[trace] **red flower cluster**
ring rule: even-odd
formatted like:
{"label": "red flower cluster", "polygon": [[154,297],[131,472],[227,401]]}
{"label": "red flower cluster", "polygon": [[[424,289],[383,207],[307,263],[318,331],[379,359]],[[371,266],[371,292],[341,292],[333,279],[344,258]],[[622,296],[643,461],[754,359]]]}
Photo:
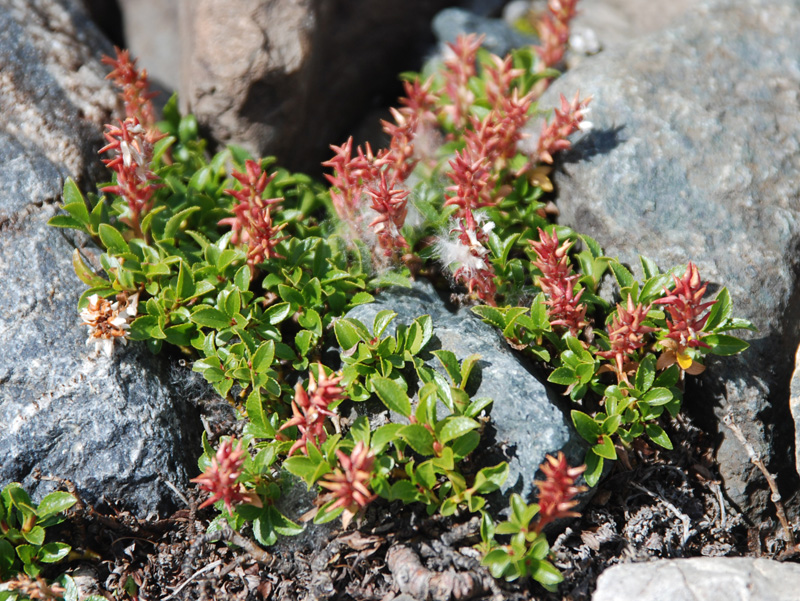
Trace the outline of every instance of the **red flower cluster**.
{"label": "red flower cluster", "polygon": [[190,481],[200,485],[201,489],[211,492],[212,496],[200,505],[200,509],[212,504],[219,500],[223,500],[225,506],[231,515],[233,514],[233,506],[244,503],[252,504],[258,507],[262,506],[261,500],[255,492],[246,490],[243,484],[236,482],[240,475],[246,452],[240,440],[234,449],[233,445],[234,439],[229,439],[222,442],[219,446],[215,457],[211,459],[211,463],[204,473]]}
{"label": "red flower cluster", "polygon": [[669,330],[667,337],[675,341],[677,345],[675,351],[679,354],[689,347],[709,347],[700,339],[704,335],[702,331],[710,314],[704,312],[717,301],[701,302],[707,290],[707,283],[702,283],[697,267],[690,262],[683,277],[679,279],[673,275],[675,286],[671,292],[665,289],[667,295],[654,303],[664,305],[669,317],[667,321]]}
{"label": "red flower cluster", "polygon": [[131,60],[128,50],[121,50],[115,46],[116,59],[106,56],[102,57],[102,62],[114,68],[105,78],[113,80],[116,85],[122,88],[122,96],[126,112],[126,116],[135,118],[148,130],[154,130],[156,121],[154,109],[151,100],[158,93],[149,91],[149,84],[146,70],[136,71],[136,59]]}
{"label": "red flower cluster", "polygon": [[155,190],[163,186],[163,184],[153,184],[159,179],[150,168],[153,151],[152,139],[136,117],[129,117],[123,121],[119,121],[119,126],[107,125],[104,135],[109,144],[100,149],[99,153],[113,152],[112,159],[103,159],[103,163],[116,174],[116,185],[103,187],[101,191],[117,194],[126,200],[131,214],[124,216],[121,220],[134,230],[136,237],[143,237],[139,220],[152,209]]}
{"label": "red flower cluster", "polygon": [[232,208],[234,216],[222,219],[217,224],[231,226],[233,233],[231,240],[232,244],[247,243],[249,247],[247,263],[254,266],[272,258],[284,258],[274,249],[286,236],[276,237],[287,224],[274,225],[272,212],[274,206],[281,202],[283,198],[263,199],[262,194],[275,175],[268,176],[257,161],[247,160],[245,166],[245,173],[233,171],[232,176],[242,184],[241,190],[229,189],[224,191],[240,202]]}
{"label": "red flower cluster", "polygon": [[537,28],[542,45],[535,48],[541,60],[540,70],[558,65],[563,58],[569,38],[569,22],[577,15],[576,6],[578,0],[548,0],[548,11],[537,24]]}
{"label": "red flower cluster", "polygon": [[321,165],[334,169],[334,175],[325,174],[326,179],[334,186],[330,191],[334,207],[340,219],[354,227],[358,231],[361,221],[362,195],[366,184],[378,178],[380,169],[375,165],[375,158],[368,142],[366,146],[366,154],[359,145],[357,149],[357,156],[352,157],[353,145],[352,135],[343,146],[330,145],[336,156]]}
{"label": "red flower cluster", "polygon": [[378,213],[369,224],[385,257],[392,257],[408,248],[408,244],[400,232],[406,217],[409,192],[397,186],[413,167],[406,163],[397,149],[381,150],[376,157],[372,152],[370,145],[366,143],[366,152],[357,146],[357,156],[352,157],[352,137],[341,147],[331,146],[337,155],[322,165],[334,168],[334,175],[325,175],[334,188],[330,192],[335,209],[340,219],[351,226],[353,233],[364,238],[366,233],[362,228],[365,201],[371,201],[369,208]]}
{"label": "red flower cluster", "polygon": [[295,397],[292,403],[293,417],[283,424],[280,431],[296,425],[301,433],[300,437],[290,449],[288,455],[293,455],[297,449],[308,455],[307,446],[309,442],[318,447],[327,440],[327,433],[325,429],[325,421],[328,417],[332,417],[336,414],[328,408],[330,404],[343,398],[344,389],[339,386],[341,376],[328,378],[322,365],[318,363],[318,376],[315,381],[313,371],[308,372],[310,379],[308,389],[310,396],[299,381],[295,388]]}
{"label": "red flower cluster", "polygon": [[460,152],[456,151],[455,158],[448,162],[453,171],[447,173],[454,185],[446,188],[446,199],[444,206],[456,205],[460,208],[456,215],[458,217],[464,216],[467,211],[494,204],[492,195],[496,180],[496,176],[492,173],[488,160],[479,153],[475,156],[469,147]]}
{"label": "red flower cluster", "polygon": [[378,216],[369,224],[377,236],[379,245],[384,250],[385,257],[391,257],[402,249],[408,249],[409,245],[399,230],[405,222],[407,211],[407,200],[410,193],[405,190],[393,188],[386,183],[386,174],[381,172],[378,187],[367,187],[366,192],[372,199],[371,209],[377,212]]}
{"label": "red flower cluster", "polygon": [[596,353],[607,359],[614,359],[615,365],[615,370],[619,382],[628,382],[627,371],[625,367],[625,359],[630,356],[645,345],[645,335],[656,330],[655,328],[643,325],[651,305],[643,306],[639,303],[634,306],[632,298],[629,294],[627,301],[627,309],[618,303],[617,310],[612,319],[609,335],[610,350]]}
{"label": "red flower cluster", "polygon": [[476,75],[476,61],[477,53],[485,37],[473,33],[465,35],[459,35],[454,43],[447,43],[450,53],[444,62],[444,91],[451,101],[444,109],[445,114],[449,116],[457,130],[461,130],[467,125],[469,117],[469,110],[475,99],[474,95],[469,88],[468,83],[470,78]]}
{"label": "red flower cluster", "polygon": [[555,230],[550,237],[540,227],[539,232],[540,241],[529,241],[538,258],[533,263],[543,274],[536,279],[536,285],[547,295],[548,314],[552,326],[561,326],[567,328],[572,336],[577,336],[587,324],[585,317],[587,306],[579,301],[583,293],[583,288],[575,292],[575,282],[579,277],[574,273],[567,254],[573,242],[565,241],[560,247]]}
{"label": "red flower cluster", "polygon": [[547,455],[546,460],[540,467],[545,476],[545,480],[533,482],[539,487],[539,511],[535,531],[540,532],[548,524],[558,519],[566,517],[576,517],[581,514],[570,510],[579,503],[573,497],[587,489],[582,486],[575,486],[575,481],[586,469],[585,465],[573,468],[569,466],[563,453],[559,452],[557,458]]}
{"label": "red flower cluster", "polygon": [[558,151],[569,149],[571,145],[567,137],[578,130],[585,131],[592,128],[592,123],[584,120],[589,111],[588,106],[591,101],[591,96],[581,101],[577,92],[571,103],[561,94],[561,107],[555,109],[555,116],[551,124],[544,123],[535,153],[534,158],[539,161],[552,164],[553,160],[552,154]]}
{"label": "red flower cluster", "polygon": [[363,441],[358,441],[349,457],[337,448],[336,452],[341,468],[336,468],[334,472],[325,476],[319,485],[332,492],[325,496],[336,500],[329,508],[329,512],[339,508],[345,509],[342,516],[343,527],[346,528],[354,515],[377,497],[369,490],[368,486],[375,457]]}

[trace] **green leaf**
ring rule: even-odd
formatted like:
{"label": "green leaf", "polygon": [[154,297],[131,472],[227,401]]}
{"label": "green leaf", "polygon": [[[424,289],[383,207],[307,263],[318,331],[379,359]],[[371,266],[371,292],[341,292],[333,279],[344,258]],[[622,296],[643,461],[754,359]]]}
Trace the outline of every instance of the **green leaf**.
{"label": "green leaf", "polygon": [[35,526],[30,530],[26,532],[23,530],[22,535],[26,541],[33,545],[40,546],[44,543],[45,534],[45,530],[40,526]]}
{"label": "green leaf", "polygon": [[93,270],[84,262],[79,250],[75,249],[72,255],[72,264],[76,274],[81,281],[88,286],[93,287],[110,287],[111,283],[107,280],[95,274]]}
{"label": "green leaf", "polygon": [[749,343],[733,336],[722,334],[710,334],[702,338],[702,341],[710,346],[710,353],[721,356],[730,356],[744,351],[749,347]]}
{"label": "green leaf", "polygon": [[673,400],[673,394],[669,389],[663,388],[653,388],[642,397],[642,400],[652,406],[658,406],[666,404]]}
{"label": "green leaf", "polygon": [[363,442],[366,447],[369,447],[370,443],[370,428],[369,419],[365,416],[359,416],[351,426],[349,432],[349,434],[355,443]]}
{"label": "green leaf", "polygon": [[261,344],[253,355],[251,362],[253,371],[257,373],[265,373],[270,367],[274,359],[275,351],[275,345],[274,341],[270,340]]}
{"label": "green leaf", "polygon": [[379,427],[373,434],[371,448],[376,455],[380,454],[388,445],[396,440],[399,436],[399,431],[403,429],[404,425],[391,423]]}
{"label": "green leaf", "polygon": [[459,437],[468,432],[479,428],[480,424],[476,421],[468,417],[462,416],[450,416],[441,421],[436,427],[437,437],[440,443],[445,444]]}
{"label": "green leaf", "polygon": [[433,455],[433,445],[434,439],[432,434],[423,426],[419,424],[411,424],[402,428],[398,434],[414,451],[422,455]]}
{"label": "green leaf", "polygon": [[98,231],[101,241],[106,248],[113,254],[119,255],[125,253],[129,253],[130,249],[128,245],[125,241],[121,233],[115,228],[107,224],[100,224]]}
{"label": "green leaf", "polygon": [[43,563],[55,563],[67,557],[71,549],[70,545],[58,542],[52,542],[42,546],[38,554],[39,560]]}
{"label": "green leaf", "polygon": [[545,302],[545,295],[542,293],[538,293],[534,300],[531,307],[531,318],[536,329],[540,331],[548,331],[551,329],[547,313],[547,306]]}
{"label": "green leaf", "polygon": [[509,474],[509,466],[507,462],[502,462],[497,465],[481,469],[476,475],[473,487],[475,493],[482,494],[487,494],[493,492],[501,487],[507,479]]}
{"label": "green leaf", "polygon": [[37,509],[38,520],[42,520],[52,515],[66,511],[76,503],[77,499],[70,493],[61,491],[58,491],[47,494],[41,501]]}
{"label": "green leaf", "polygon": [[578,410],[572,410],[571,413],[572,420],[579,434],[588,442],[592,444],[597,444],[598,440],[602,433],[601,428],[595,420],[594,418]]}
{"label": "green leaf", "polygon": [[553,371],[548,378],[550,382],[567,386],[578,382],[579,378],[575,374],[574,370],[568,367],[560,367]]}
{"label": "green leaf", "polygon": [[73,216],[86,222],[88,222],[89,218],[88,210],[86,208],[85,201],[83,196],[74,180],[70,177],[68,177],[64,185],[63,192],[63,199],[64,205],[84,205],[84,213],[78,212],[74,213],[70,211]]}
{"label": "green leaf", "polygon": [[654,355],[650,354],[645,357],[640,364],[637,370],[635,380],[635,386],[637,390],[642,391],[649,390],[655,380],[656,368],[656,359]]}
{"label": "green leaf", "polygon": [[383,377],[375,376],[371,380],[373,386],[378,396],[387,408],[408,418],[411,414],[411,405],[407,394],[403,389],[396,381]]}
{"label": "green leaf", "polygon": [[201,326],[213,328],[218,330],[227,328],[231,326],[231,322],[230,318],[220,311],[210,307],[202,307],[193,312],[190,318],[191,321]]}
{"label": "green leaf", "polygon": [[586,482],[590,487],[594,487],[598,483],[603,471],[604,460],[590,449],[587,451],[585,459],[586,470],[583,475]]}
{"label": "green leaf", "polygon": [[86,227],[83,223],[69,215],[55,215],[48,220],[47,225],[52,227],[78,229],[76,230],[86,231]]}
{"label": "green leaf", "polygon": [[475,430],[468,432],[454,441],[451,446],[455,457],[459,460],[467,456],[471,453],[478,447],[481,438],[479,433]]}
{"label": "green leaf", "polygon": [[[460,386],[461,382],[461,373],[459,363],[454,353],[448,350],[436,350],[431,354],[434,354],[440,362],[456,387]],[[478,307],[473,307],[474,309]]]}
{"label": "green leaf", "polygon": [[703,329],[705,331],[713,331],[726,320],[730,317],[732,306],[730,295],[727,288],[722,288],[718,294],[710,310],[708,319]]}
{"label": "green leaf", "polygon": [[293,311],[291,304],[287,302],[283,302],[270,306],[265,312],[265,316],[271,325],[277,325],[292,315]]}
{"label": "green leaf", "polygon": [[373,321],[373,337],[380,338],[392,320],[397,316],[396,312],[389,310],[383,310],[378,312]]}
{"label": "green leaf", "polygon": [[198,206],[191,206],[177,213],[170,218],[165,225],[163,235],[164,239],[171,239],[175,237],[183,222],[187,220],[189,216],[202,209]]}
{"label": "green leaf", "polygon": [[609,264],[614,274],[620,289],[632,286],[635,282],[635,279],[632,273],[617,260],[612,260]]}
{"label": "green leaf", "polygon": [[189,299],[195,294],[195,288],[194,279],[191,271],[182,259],[180,263],[179,273],[177,283],[177,294],[180,299]]}
{"label": "green leaf", "polygon": [[486,305],[478,305],[471,308],[472,312],[479,316],[486,322],[502,330],[506,327],[506,322],[504,316],[497,308]]}
{"label": "green leaf", "polygon": [[673,446],[667,434],[661,427],[654,423],[645,424],[645,431],[650,439],[655,443],[667,449],[672,450]]}
{"label": "green leaf", "polygon": [[334,322],[334,331],[337,340],[342,349],[346,351],[354,347],[361,339],[356,329],[351,322],[344,318],[340,318]]}
{"label": "green leaf", "polygon": [[273,506],[269,506],[267,509],[274,528],[277,533],[284,536],[296,536],[303,532],[304,528],[301,526],[290,520],[282,514]]}
{"label": "green leaf", "polygon": [[540,583],[546,588],[552,592],[554,592],[553,588],[564,580],[564,578],[557,568],[547,561],[543,560],[537,560],[536,566],[531,575],[533,579]]}
{"label": "green leaf", "polygon": [[615,450],[614,445],[610,437],[606,434],[601,434],[600,438],[601,442],[599,442],[592,447],[593,452],[599,456],[607,459],[614,460],[618,457]]}
{"label": "green leaf", "polygon": [[262,512],[260,516],[253,520],[253,533],[257,541],[262,545],[268,547],[274,545],[277,541],[277,533],[271,518],[271,512],[268,510],[272,507],[267,507]]}
{"label": "green leaf", "polygon": [[652,260],[640,254],[640,261],[645,279],[649,279],[661,273],[656,263]]}

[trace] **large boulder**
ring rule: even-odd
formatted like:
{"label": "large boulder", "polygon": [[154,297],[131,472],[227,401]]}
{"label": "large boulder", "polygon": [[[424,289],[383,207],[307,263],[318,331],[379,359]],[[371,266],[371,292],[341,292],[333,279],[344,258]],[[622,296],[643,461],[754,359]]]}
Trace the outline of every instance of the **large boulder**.
{"label": "large boulder", "polygon": [[665,560],[618,565],[605,570],[598,580],[597,587],[591,601],[716,601],[720,599],[735,599],[739,601],[790,601],[797,598],[797,591],[800,586],[800,566],[761,558],[701,558]]}
{"label": "large boulder", "polygon": [[389,94],[391,102],[398,94],[397,73],[418,67],[419,58],[433,41],[429,21],[439,9],[455,3],[451,0],[261,0],[235,0],[222,3],[215,0],[180,0],[182,55],[180,96],[184,107],[192,110],[205,130],[218,142],[242,144],[257,155],[275,154],[288,169],[319,172],[319,163],[330,158],[329,144],[340,144],[378,96]]}
{"label": "large boulder", "polygon": [[[394,287],[382,292],[373,303],[357,306],[348,313],[347,317],[359,319],[370,329],[374,318],[380,310],[391,309],[399,314],[386,333],[393,333],[396,322],[408,325],[419,316],[427,314],[432,317],[433,337],[420,355],[430,367],[445,372],[430,351],[441,349],[452,351],[460,361],[473,354],[481,355],[470,385],[478,384],[474,390],[467,388],[474,398],[488,397],[494,401],[489,410],[490,418],[478,456],[478,462],[483,466],[495,465],[504,460],[509,462],[509,477],[499,492],[505,497],[516,491],[533,502],[533,480],[546,455],[564,451],[573,466],[581,464],[585,451],[583,443],[565,416],[563,399],[545,383],[545,378],[533,372],[531,366],[512,351],[499,331],[480,320],[467,308],[452,312],[427,281],[417,281],[411,290]],[[439,417],[446,415],[446,410],[442,404]]]}
{"label": "large boulder", "polygon": [[796,490],[792,451],[792,423],[786,400],[800,325],[797,297],[800,260],[800,109],[797,92],[800,87],[800,1],[728,0],[702,3],[671,28],[588,59],[554,83],[541,100],[540,107],[556,106],[559,94],[593,96],[591,120],[596,128],[563,157],[556,179],[559,191],[560,222],[595,237],[609,254],[637,267],[637,252],[651,257],[663,268],[694,261],[713,291],[726,285],[732,294],[734,315],[752,320],[760,332],[750,335],[751,349],[734,358],[711,358],[705,375],[689,384],[685,404],[705,417],[711,429],[719,427],[720,440],[716,455],[729,497],[756,517],[769,502],[762,476],[751,463],[747,451],[727,427],[715,424],[728,415],[789,490]]}
{"label": "large boulder", "polygon": [[70,176],[88,187],[103,171],[96,152],[103,142],[102,124],[111,120],[117,101],[115,89],[104,79],[107,69],[100,62],[100,54],[114,51],[84,13],[79,0],[9,0],[0,13],[0,111],[4,117],[0,126],[0,330],[4,352],[0,356],[0,457],[0,486],[19,480],[39,498],[53,487],[53,481],[38,481],[33,474],[71,479],[87,502],[119,499],[141,515],[167,509],[175,500],[166,480],[178,487],[188,484],[188,467],[199,442],[185,402],[172,393],[164,369],[142,349],[132,348],[109,359],[89,359],[85,330],[76,311],[77,300],[85,287],[72,272],[71,257],[75,248],[83,248],[87,257],[98,252],[84,236],[47,226],[47,220],[56,213],[65,179]]}

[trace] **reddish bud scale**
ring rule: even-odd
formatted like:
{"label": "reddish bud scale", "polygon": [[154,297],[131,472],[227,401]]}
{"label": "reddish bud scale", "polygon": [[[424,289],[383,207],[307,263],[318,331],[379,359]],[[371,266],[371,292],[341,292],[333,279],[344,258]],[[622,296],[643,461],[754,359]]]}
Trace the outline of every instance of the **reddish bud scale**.
{"label": "reddish bud scale", "polygon": [[667,321],[669,331],[667,337],[676,341],[679,345],[678,352],[682,352],[688,347],[709,347],[701,341],[702,333],[710,314],[705,311],[714,304],[716,300],[703,303],[702,299],[707,289],[707,283],[702,283],[697,267],[690,262],[683,277],[679,279],[674,275],[675,287],[671,292],[665,289],[667,295],[654,303],[664,305],[669,317]]}
{"label": "reddish bud scale", "polygon": [[538,518],[535,528],[535,532],[540,532],[548,524],[558,519],[566,517],[578,517],[578,513],[571,510],[579,503],[573,497],[587,489],[575,485],[575,481],[585,470],[586,466],[570,467],[563,453],[559,452],[557,457],[546,456],[546,461],[539,466],[545,476],[545,480],[533,482],[539,489],[539,509]]}
{"label": "reddish bud scale", "polygon": [[150,168],[153,150],[152,142],[136,117],[131,117],[119,122],[119,126],[107,124],[104,136],[109,144],[100,149],[99,153],[112,152],[112,158],[103,160],[104,164],[116,174],[116,185],[103,187],[102,192],[117,194],[127,201],[131,215],[123,219],[134,231],[135,235],[141,236],[140,219],[152,209],[155,191],[164,185],[152,183],[159,179]]}
{"label": "reddish bud scale", "polygon": [[126,112],[126,117],[134,117],[148,130],[155,130],[155,112],[151,100],[157,93],[149,91],[149,83],[146,70],[137,71],[136,66],[136,59],[131,60],[129,51],[115,47],[116,59],[104,55],[102,62],[114,68],[105,78],[113,80],[122,90],[122,96]]}
{"label": "reddish bud scale", "polygon": [[537,284],[547,298],[548,314],[551,325],[564,327],[575,337],[587,324],[585,317],[587,306],[580,301],[584,289],[575,290],[575,283],[578,278],[569,262],[568,251],[573,243],[568,240],[559,246],[557,233],[553,232],[549,237],[540,227],[539,232],[539,241],[529,241],[538,259],[532,263],[543,273],[537,280]]}
{"label": "reddish bud scale", "polygon": [[553,163],[553,153],[571,148],[568,136],[579,130],[588,110],[588,106],[591,101],[591,96],[581,101],[578,92],[570,103],[565,96],[561,95],[561,107],[555,109],[555,115],[550,125],[544,122],[535,155],[538,160],[549,164]]}
{"label": "reddish bud scale", "polygon": [[337,449],[336,453],[340,467],[335,469],[333,473],[325,475],[319,485],[330,492],[330,496],[335,500],[330,507],[330,511],[340,508],[345,509],[347,522],[356,512],[365,507],[377,497],[368,488],[375,457],[363,441],[358,441],[349,456]]}
{"label": "reddish bud scale", "polygon": [[407,200],[410,193],[404,190],[394,188],[394,179],[387,183],[385,173],[381,172],[378,187],[367,187],[366,192],[372,199],[371,209],[375,211],[378,215],[370,224],[378,238],[378,242],[387,257],[393,256],[404,249],[408,249],[409,245],[399,231],[405,221],[407,213]]}
{"label": "reddish bud scale", "polygon": [[301,436],[290,449],[288,454],[292,455],[299,450],[304,454],[308,455],[307,446],[309,442],[318,447],[327,440],[327,432],[325,428],[325,422],[328,417],[332,417],[336,414],[328,408],[330,404],[343,398],[344,389],[339,386],[341,376],[328,378],[321,364],[317,364],[318,368],[318,375],[315,380],[313,371],[309,371],[309,381],[308,392],[303,388],[302,383],[298,382],[295,388],[295,397],[292,403],[293,417],[283,424],[279,431],[282,431],[293,426],[297,426]]}
{"label": "reddish bud scale", "polygon": [[656,330],[654,328],[643,325],[651,306],[638,304],[634,306],[632,297],[628,295],[627,304],[627,309],[621,305],[617,305],[617,310],[612,319],[611,327],[609,329],[609,338],[610,350],[596,353],[605,358],[614,360],[618,381],[628,382],[627,372],[624,367],[625,360],[645,345],[645,335]]}
{"label": "reddish bud scale", "polygon": [[241,469],[245,459],[246,452],[240,440],[235,448],[233,445],[234,439],[229,439],[222,442],[218,448],[217,453],[204,473],[190,481],[200,485],[201,489],[212,493],[211,497],[201,504],[200,509],[220,500],[224,500],[224,505],[232,516],[234,505],[248,503],[261,507],[261,500],[254,492],[246,490],[237,480],[242,473]]}
{"label": "reddish bud scale", "polygon": [[549,0],[548,5],[548,13],[544,15],[537,25],[541,45],[534,47],[542,63],[541,69],[554,67],[560,63],[564,56],[569,38],[570,22],[577,14],[576,7],[578,0]]}
{"label": "reddish bud scale", "polygon": [[474,100],[474,94],[469,90],[468,83],[470,78],[476,75],[476,61],[477,53],[485,37],[474,34],[458,35],[456,42],[447,44],[451,54],[444,62],[444,90],[451,102],[443,108],[445,114],[449,116],[457,129],[463,129],[468,122],[469,110]]}
{"label": "reddish bud scale", "polygon": [[234,171],[232,175],[242,185],[241,189],[226,189],[225,192],[239,201],[232,209],[234,216],[219,220],[218,225],[229,225],[232,230],[231,242],[235,244],[248,243],[247,260],[248,264],[254,267],[258,264],[274,258],[283,258],[275,249],[279,243],[288,237],[278,235],[287,224],[274,225],[272,211],[284,199],[280,198],[265,199],[261,197],[268,185],[274,179],[275,174],[269,175],[262,169],[258,161],[248,160],[245,164],[245,172]]}

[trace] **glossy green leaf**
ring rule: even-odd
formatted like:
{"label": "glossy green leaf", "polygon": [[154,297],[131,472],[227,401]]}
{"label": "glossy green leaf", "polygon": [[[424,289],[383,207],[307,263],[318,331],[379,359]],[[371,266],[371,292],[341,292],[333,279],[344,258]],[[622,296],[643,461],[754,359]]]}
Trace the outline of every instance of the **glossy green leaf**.
{"label": "glossy green leaf", "polygon": [[226,328],[231,326],[231,322],[230,318],[220,311],[210,307],[202,307],[192,313],[191,318],[192,321],[200,326],[213,328],[218,330]]}
{"label": "glossy green leaf", "polygon": [[387,408],[406,417],[410,417],[411,413],[411,406],[410,401],[406,392],[396,381],[383,377],[376,376],[371,379],[372,384],[378,396]]}
{"label": "glossy green leaf", "polygon": [[403,427],[397,434],[417,453],[428,456],[433,454],[433,445],[434,439],[432,434],[423,426],[419,424],[414,424]]}
{"label": "glossy green leaf", "polygon": [[578,410],[572,410],[571,413],[572,420],[579,434],[588,442],[595,445],[602,433],[600,426],[597,423],[594,418]]}
{"label": "glossy green leaf", "polygon": [[744,351],[749,348],[749,344],[743,340],[729,335],[721,334],[710,334],[703,337],[702,341],[711,347],[709,352],[716,355],[725,356],[733,355]]}
{"label": "glossy green leaf", "polygon": [[130,252],[130,248],[120,232],[115,228],[107,224],[100,224],[98,231],[101,241],[106,248],[112,253],[117,255]]}
{"label": "glossy green leaf", "polygon": [[334,330],[337,341],[344,351],[352,348],[362,340],[352,323],[346,319],[340,318],[334,322]]}
{"label": "glossy green leaf", "polygon": [[64,512],[75,504],[77,500],[73,495],[67,492],[59,491],[55,491],[47,495],[41,500],[37,509],[37,517],[41,520],[58,513]]}
{"label": "glossy green leaf", "polygon": [[438,441],[444,444],[458,438],[468,432],[479,428],[480,424],[473,419],[463,416],[452,416],[446,418],[440,422],[441,425],[437,424],[436,428]]}
{"label": "glossy green leaf", "polygon": [[672,443],[665,431],[655,423],[645,424],[645,431],[650,439],[655,443],[669,450],[673,449]]}

